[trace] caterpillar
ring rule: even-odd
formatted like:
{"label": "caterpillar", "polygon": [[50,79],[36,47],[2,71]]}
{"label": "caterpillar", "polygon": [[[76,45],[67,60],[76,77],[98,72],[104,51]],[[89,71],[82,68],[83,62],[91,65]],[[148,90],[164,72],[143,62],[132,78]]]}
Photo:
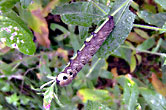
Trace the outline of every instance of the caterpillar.
{"label": "caterpillar", "polygon": [[76,55],[72,58],[70,60],[68,64],[65,68],[56,78],[56,83],[61,86],[64,86],[70,84],[72,81],[76,76],[78,72],[82,69],[84,65],[88,63],[88,62],[97,51],[109,35],[112,31],[114,27],[114,23],[113,16],[109,16],[109,18],[108,20],[103,26],[97,33],[92,33],[93,37],[92,38],[91,37],[89,41],[87,38],[85,42],[84,40],[84,44],[81,49],[77,51]]}

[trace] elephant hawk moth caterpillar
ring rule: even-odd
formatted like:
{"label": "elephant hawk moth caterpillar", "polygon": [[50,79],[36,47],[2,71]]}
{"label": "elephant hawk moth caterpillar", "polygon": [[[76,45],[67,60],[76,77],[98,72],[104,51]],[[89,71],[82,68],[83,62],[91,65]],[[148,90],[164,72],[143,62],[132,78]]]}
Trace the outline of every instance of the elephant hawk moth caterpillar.
{"label": "elephant hawk moth caterpillar", "polygon": [[97,33],[92,33],[93,37],[88,41],[86,40],[84,43],[84,44],[80,50],[78,50],[75,56],[76,57],[71,58],[69,63],[68,66],[66,66],[62,72],[56,77],[56,83],[61,86],[63,86],[67,85],[72,82],[72,81],[76,76],[78,72],[82,69],[84,65],[88,63],[88,62],[97,51],[109,35],[112,31],[114,27],[114,23],[113,16],[109,16],[109,18],[108,20],[101,28]]}

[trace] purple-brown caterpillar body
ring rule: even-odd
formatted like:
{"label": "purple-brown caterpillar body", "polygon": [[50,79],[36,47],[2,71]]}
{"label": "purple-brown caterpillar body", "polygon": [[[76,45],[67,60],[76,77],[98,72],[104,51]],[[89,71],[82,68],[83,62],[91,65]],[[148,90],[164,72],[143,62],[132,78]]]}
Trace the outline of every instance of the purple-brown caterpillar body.
{"label": "purple-brown caterpillar body", "polygon": [[88,63],[88,62],[93,56],[97,51],[106,39],[112,31],[113,27],[114,29],[114,24],[113,17],[111,16],[109,16],[109,19],[97,33],[92,33],[93,37],[91,38],[87,38],[85,42],[84,43],[84,44],[80,50],[78,50],[76,55],[72,58],[71,58],[69,63],[68,66],[66,66],[64,70],[56,77],[56,81],[58,85],[63,86],[67,85],[72,82],[72,81],[76,76],[78,72],[82,69],[84,65]]}

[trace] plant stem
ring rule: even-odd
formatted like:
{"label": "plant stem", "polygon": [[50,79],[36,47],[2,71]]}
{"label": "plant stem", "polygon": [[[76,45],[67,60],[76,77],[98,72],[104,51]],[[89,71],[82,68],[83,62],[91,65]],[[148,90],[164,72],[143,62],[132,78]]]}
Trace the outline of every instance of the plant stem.
{"label": "plant stem", "polygon": [[101,59],[102,58],[99,58],[92,67],[87,74],[86,77],[90,77],[89,76],[92,72]]}
{"label": "plant stem", "polygon": [[92,1],[93,4],[102,12],[106,15],[108,14],[102,9],[94,2]]}
{"label": "plant stem", "polygon": [[162,56],[166,57],[166,54],[165,53],[161,53],[153,52],[145,50],[141,50],[133,47],[130,47],[122,45],[120,47],[129,49],[134,50],[140,52],[151,54],[155,55]]}
{"label": "plant stem", "polygon": [[162,29],[157,27],[145,25],[135,24],[132,26],[136,27],[148,29],[159,31],[166,31],[166,29]]}
{"label": "plant stem", "polygon": [[111,16],[113,16],[118,12],[120,12],[118,11],[122,9],[120,8],[122,8],[131,1],[133,0],[126,0],[120,7],[111,14]]}

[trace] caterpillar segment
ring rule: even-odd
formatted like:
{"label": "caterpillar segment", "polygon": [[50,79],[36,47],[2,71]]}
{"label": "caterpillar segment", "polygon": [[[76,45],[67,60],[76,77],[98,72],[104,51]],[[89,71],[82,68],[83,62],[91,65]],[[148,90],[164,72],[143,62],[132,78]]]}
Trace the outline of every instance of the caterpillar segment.
{"label": "caterpillar segment", "polygon": [[114,27],[114,23],[113,18],[112,16],[109,16],[109,19],[97,33],[92,33],[92,35],[93,37],[88,38],[84,43],[84,44],[80,50],[78,50],[74,57],[70,59],[68,66],[66,66],[62,72],[56,77],[56,81],[58,85],[63,86],[70,84],[74,78],[75,78],[77,74],[84,66],[84,65],[88,63],[89,61],[97,51],[109,35],[112,31]]}

